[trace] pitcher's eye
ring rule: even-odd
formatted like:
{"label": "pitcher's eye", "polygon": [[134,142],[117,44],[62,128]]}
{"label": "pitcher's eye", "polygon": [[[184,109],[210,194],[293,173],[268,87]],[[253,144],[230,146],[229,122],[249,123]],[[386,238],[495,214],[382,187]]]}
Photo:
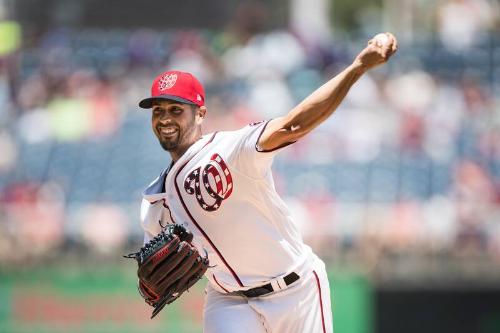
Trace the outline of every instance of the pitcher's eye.
{"label": "pitcher's eye", "polygon": [[183,112],[183,109],[181,107],[175,106],[171,108],[171,112],[175,114],[179,114]]}
{"label": "pitcher's eye", "polygon": [[153,113],[155,114],[159,114],[164,110],[160,107],[156,107],[153,109]]}

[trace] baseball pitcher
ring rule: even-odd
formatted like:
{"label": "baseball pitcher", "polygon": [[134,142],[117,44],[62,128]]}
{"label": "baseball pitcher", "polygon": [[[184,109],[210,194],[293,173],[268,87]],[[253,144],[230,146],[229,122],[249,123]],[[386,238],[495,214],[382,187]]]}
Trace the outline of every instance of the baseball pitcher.
{"label": "baseball pitcher", "polygon": [[141,208],[141,222],[145,233],[144,246],[136,253],[129,255],[138,261],[139,290],[145,301],[153,307],[153,317],[167,304],[171,303],[205,274],[208,280],[203,317],[204,332],[211,333],[259,332],[290,333],[333,332],[330,292],[325,265],[304,242],[286,206],[275,190],[271,168],[274,156],[283,148],[298,141],[329,117],[337,108],[353,85],[366,71],[386,62],[397,51],[397,41],[391,33],[376,35],[346,69],[320,87],[283,117],[251,124],[239,130],[202,134],[201,125],[208,114],[203,86],[192,74],[178,71],[170,71],[160,74],[152,83],[151,96],[140,101],[139,106],[152,111],[152,129],[160,144],[171,156],[171,164],[144,190]]}

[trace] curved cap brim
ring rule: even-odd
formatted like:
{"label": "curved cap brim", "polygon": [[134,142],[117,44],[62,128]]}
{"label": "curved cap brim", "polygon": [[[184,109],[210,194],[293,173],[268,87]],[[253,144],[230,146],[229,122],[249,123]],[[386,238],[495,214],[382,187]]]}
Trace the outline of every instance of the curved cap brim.
{"label": "curved cap brim", "polygon": [[154,100],[170,100],[186,104],[197,105],[196,103],[180,97],[171,95],[160,95],[158,96],[146,98],[140,101],[138,106],[144,109],[148,109],[152,108]]}

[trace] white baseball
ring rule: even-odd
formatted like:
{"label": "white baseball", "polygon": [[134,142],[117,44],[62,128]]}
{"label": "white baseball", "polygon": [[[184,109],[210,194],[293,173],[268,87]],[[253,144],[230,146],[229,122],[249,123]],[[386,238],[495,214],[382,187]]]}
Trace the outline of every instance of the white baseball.
{"label": "white baseball", "polygon": [[389,37],[387,34],[383,33],[378,33],[380,34],[375,35],[373,39],[375,42],[377,46],[381,47],[386,45],[389,41]]}

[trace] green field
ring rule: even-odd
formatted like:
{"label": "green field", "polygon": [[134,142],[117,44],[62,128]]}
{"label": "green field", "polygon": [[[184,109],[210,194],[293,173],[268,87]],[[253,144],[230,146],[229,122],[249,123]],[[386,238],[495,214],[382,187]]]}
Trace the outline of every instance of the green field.
{"label": "green field", "polygon": [[[199,283],[179,300],[166,308],[153,320],[149,319],[151,308],[144,303],[137,292],[134,266],[127,264],[111,264],[103,265],[89,264],[77,266],[73,264],[69,267],[55,266],[19,270],[0,273],[0,332],[10,333],[35,332],[118,332],[122,333],[133,332],[201,332],[202,312],[205,280]],[[346,333],[370,333],[372,318],[371,289],[365,279],[354,275],[346,275],[330,274],[332,289],[335,331]]]}

